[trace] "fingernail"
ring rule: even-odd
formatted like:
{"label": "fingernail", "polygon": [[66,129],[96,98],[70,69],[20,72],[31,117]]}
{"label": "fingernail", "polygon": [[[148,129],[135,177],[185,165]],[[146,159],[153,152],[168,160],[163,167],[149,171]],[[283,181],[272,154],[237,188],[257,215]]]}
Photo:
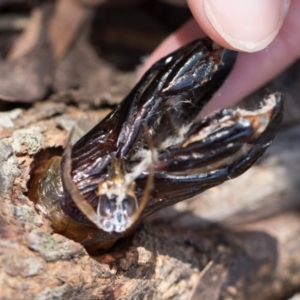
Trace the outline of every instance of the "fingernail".
{"label": "fingernail", "polygon": [[266,47],[275,37],[280,29],[283,22],[289,6],[290,0],[208,0],[204,0],[204,7],[206,15],[211,24],[220,35],[233,47],[244,51],[251,52],[260,50]]}

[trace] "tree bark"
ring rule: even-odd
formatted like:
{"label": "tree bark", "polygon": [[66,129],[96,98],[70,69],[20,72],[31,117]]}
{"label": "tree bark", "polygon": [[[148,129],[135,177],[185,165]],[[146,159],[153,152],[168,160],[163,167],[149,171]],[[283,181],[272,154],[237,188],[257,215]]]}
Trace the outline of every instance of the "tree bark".
{"label": "tree bark", "polygon": [[30,172],[41,153],[62,147],[68,130],[76,123],[78,136],[99,121],[107,112],[102,110],[82,112],[73,107],[48,101],[26,111],[19,109],[1,113],[1,120],[7,120],[1,126],[0,155],[0,245],[0,299],[264,299],[283,299],[300,290],[300,244],[299,240],[300,226],[299,209],[300,157],[300,146],[297,140],[300,130],[299,124],[282,130],[263,159],[244,175],[193,199],[178,204],[149,217],[132,237],[120,242],[112,251],[98,256],[90,257],[81,245],[52,232],[49,222],[38,215],[32,202],[26,196]]}

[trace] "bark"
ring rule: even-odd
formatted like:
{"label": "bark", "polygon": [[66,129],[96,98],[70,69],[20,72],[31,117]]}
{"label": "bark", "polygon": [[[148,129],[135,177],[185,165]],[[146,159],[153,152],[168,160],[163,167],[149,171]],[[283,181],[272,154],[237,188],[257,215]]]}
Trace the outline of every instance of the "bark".
{"label": "bark", "polygon": [[300,229],[298,186],[300,181],[299,169],[300,165],[299,153],[300,147],[296,137],[300,132],[299,124],[285,129],[278,136],[263,160],[242,176],[195,198],[159,212],[144,222],[133,237],[120,242],[112,251],[91,258],[81,245],[52,232],[49,222],[36,213],[33,203],[26,196],[30,171],[42,151],[62,147],[67,131],[76,121],[78,125],[77,135],[86,130],[106,114],[103,110],[82,112],[73,107],[48,101],[28,110],[15,110],[1,113],[1,120],[7,120],[1,126],[2,137],[0,141],[1,154],[0,175],[1,179],[0,224],[0,281],[1,299],[280,299],[284,299],[300,289],[300,259],[299,255],[300,243],[298,238]]}

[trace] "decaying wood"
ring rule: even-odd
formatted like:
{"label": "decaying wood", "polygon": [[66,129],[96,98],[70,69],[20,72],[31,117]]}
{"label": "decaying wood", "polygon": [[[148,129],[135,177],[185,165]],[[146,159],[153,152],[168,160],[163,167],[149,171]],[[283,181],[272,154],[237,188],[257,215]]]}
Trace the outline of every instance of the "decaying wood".
{"label": "decaying wood", "polygon": [[[88,10],[81,6],[76,5],[72,0],[63,0],[58,2],[55,6],[48,3],[41,4],[32,10],[30,21],[28,25],[23,33],[12,46],[5,60],[0,62],[0,98],[9,101],[18,101],[31,102],[45,97],[51,87],[57,63],[61,60],[78,34],[89,14]],[[11,88],[11,82],[14,82],[14,89]]]}
{"label": "decaying wood", "polygon": [[[47,100],[26,106],[15,105],[0,114],[0,299],[209,299],[260,299],[285,299],[300,291],[300,209],[299,187],[300,179],[299,109],[296,100],[299,96],[299,62],[292,67],[292,77],[285,74],[267,86],[268,91],[283,91],[288,102],[286,106],[288,128],[283,128],[262,160],[241,177],[226,183],[203,194],[156,213],[145,221],[131,238],[121,241],[108,253],[90,257],[81,245],[53,232],[49,223],[36,212],[33,204],[27,196],[30,180],[30,173],[41,157],[62,152],[67,132],[76,124],[75,139],[81,136],[107,114],[109,109],[99,108],[102,103],[111,105],[117,103],[133,84],[135,73],[126,71],[128,61],[137,63],[143,53],[148,53],[170,30],[148,14],[148,5],[144,11],[134,9],[134,3],[139,4],[146,1],[132,0],[127,17],[123,8],[97,12],[98,18],[91,27],[91,8],[84,5],[108,4],[106,6],[123,5],[118,1],[90,0],[64,0],[60,2],[47,2],[35,7],[27,17],[28,24],[22,38],[13,36],[14,44],[6,56],[2,55],[5,39],[0,35],[0,94],[4,100],[31,102],[46,95],[49,88],[54,91]],[[72,25],[65,27],[60,27],[65,19],[62,13],[70,10],[63,5],[70,5],[74,11],[74,18],[66,19]],[[20,69],[25,75],[19,81],[21,88],[28,87],[27,94],[17,87],[18,79],[13,76]],[[15,3],[32,4],[29,0],[4,1],[0,6]],[[160,4],[183,2],[175,0],[153,1]],[[167,20],[169,25],[179,18],[177,7],[173,19]],[[253,97],[260,101],[266,90],[262,90]],[[67,28],[72,28],[67,39],[61,38]],[[161,6],[155,13],[163,13],[163,19],[167,19]],[[53,47],[43,48],[44,43],[50,43]],[[7,107],[8,102],[2,101],[0,107]],[[12,31],[17,28],[11,25]]]}
{"label": "decaying wood", "polygon": [[[10,111],[2,114],[0,120],[7,119],[6,123],[1,125],[2,132],[7,132],[0,141],[1,154],[0,161],[1,192],[0,213],[0,299],[133,299],[137,298],[166,299],[283,299],[300,289],[300,266],[299,247],[300,219],[297,210],[300,201],[297,196],[300,177],[298,170],[300,166],[300,145],[296,141],[300,131],[300,125],[283,130],[279,135],[265,158],[250,171],[239,178],[210,191],[198,198],[183,202],[176,207],[167,209],[148,219],[131,239],[121,242],[113,251],[91,258],[80,245],[52,232],[48,222],[36,213],[33,203],[26,197],[27,186],[34,159],[45,149],[62,147],[67,132],[77,121],[79,125],[78,137],[106,113],[101,110],[82,112],[73,107],[44,102],[29,110]],[[271,187],[264,187],[262,178],[266,178],[266,185]],[[211,202],[208,208],[208,197]]]}

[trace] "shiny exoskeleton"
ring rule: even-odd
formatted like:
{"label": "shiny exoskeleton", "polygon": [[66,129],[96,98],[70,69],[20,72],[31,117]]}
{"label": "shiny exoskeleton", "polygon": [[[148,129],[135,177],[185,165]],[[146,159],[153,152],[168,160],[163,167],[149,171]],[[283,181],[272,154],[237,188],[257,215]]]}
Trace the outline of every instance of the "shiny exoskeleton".
{"label": "shiny exoskeleton", "polygon": [[52,223],[54,230],[82,243],[90,251],[109,248],[117,239],[131,232],[140,219],[160,209],[200,193],[227,180],[238,176],[247,170],[264,152],[272,140],[282,118],[283,103],[278,93],[269,96],[260,107],[252,112],[240,109],[222,109],[200,120],[195,119],[203,107],[223,83],[233,66],[236,56],[235,52],[222,48],[206,37],[191,43],[163,58],[153,65],[125,99],[103,120],[71,147],[69,141],[62,159],[55,157],[46,164],[33,182],[31,193],[37,207]]}

